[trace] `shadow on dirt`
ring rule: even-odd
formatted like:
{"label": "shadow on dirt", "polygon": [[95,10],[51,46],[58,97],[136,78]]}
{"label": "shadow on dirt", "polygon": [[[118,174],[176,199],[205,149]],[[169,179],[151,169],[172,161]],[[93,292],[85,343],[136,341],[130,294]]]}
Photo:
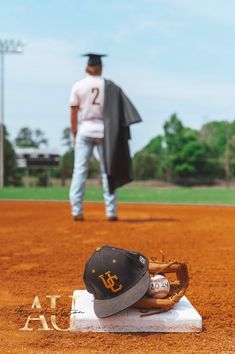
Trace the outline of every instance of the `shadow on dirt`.
{"label": "shadow on dirt", "polygon": [[[83,221],[78,221],[82,224],[86,222],[93,223],[91,222],[101,223],[105,222],[110,224],[123,223],[157,223],[178,222],[182,221],[180,219],[172,218],[141,218],[143,219],[137,218],[133,218],[124,219],[120,218],[116,221],[111,221],[113,222],[108,221],[105,219],[86,219]],[[77,220],[76,222],[78,222]]]}
{"label": "shadow on dirt", "polygon": [[134,223],[149,223],[154,222],[152,223],[165,222],[180,222],[180,220],[179,219],[171,218],[145,218],[141,219],[119,219],[119,222]]}

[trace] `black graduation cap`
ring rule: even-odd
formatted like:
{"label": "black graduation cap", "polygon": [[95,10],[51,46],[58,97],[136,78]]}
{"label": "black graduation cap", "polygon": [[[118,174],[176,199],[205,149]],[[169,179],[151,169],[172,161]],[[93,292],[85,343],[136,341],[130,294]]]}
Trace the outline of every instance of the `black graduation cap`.
{"label": "black graduation cap", "polygon": [[108,55],[104,54],[100,54],[89,53],[81,55],[87,57],[88,57],[88,65],[91,66],[102,65],[101,57],[102,59],[102,57],[106,57]]}

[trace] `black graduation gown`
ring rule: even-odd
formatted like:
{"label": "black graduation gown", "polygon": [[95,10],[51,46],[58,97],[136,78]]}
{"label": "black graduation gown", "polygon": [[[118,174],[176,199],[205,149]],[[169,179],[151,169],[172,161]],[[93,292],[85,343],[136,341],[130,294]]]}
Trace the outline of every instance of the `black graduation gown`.
{"label": "black graduation gown", "polygon": [[105,167],[108,178],[109,189],[112,194],[118,186],[119,187],[133,180],[130,151],[128,141],[130,138],[130,132],[129,125],[143,121],[136,109],[121,89],[110,80],[105,80],[104,109],[103,113],[104,121],[104,157]]}

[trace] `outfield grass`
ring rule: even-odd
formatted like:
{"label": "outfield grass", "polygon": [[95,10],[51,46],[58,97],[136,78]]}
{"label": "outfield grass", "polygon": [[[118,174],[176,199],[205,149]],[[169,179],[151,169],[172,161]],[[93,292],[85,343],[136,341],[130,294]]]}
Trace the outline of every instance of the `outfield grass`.
{"label": "outfield grass", "polygon": [[[134,187],[133,186],[120,188],[118,191],[118,200],[121,202],[133,202],[178,203],[219,204],[228,204],[235,205],[235,188],[166,188],[140,187]],[[68,187],[50,187],[46,188],[38,187],[4,187],[0,192],[0,199],[29,200],[68,200]],[[85,201],[101,201],[103,200],[101,188],[96,186],[90,186],[86,188]]]}

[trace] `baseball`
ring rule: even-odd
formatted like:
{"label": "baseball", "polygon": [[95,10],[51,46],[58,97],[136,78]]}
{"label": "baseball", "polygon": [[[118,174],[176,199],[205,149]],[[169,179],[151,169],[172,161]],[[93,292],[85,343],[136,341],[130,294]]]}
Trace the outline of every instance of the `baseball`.
{"label": "baseball", "polygon": [[162,299],[160,298],[164,298],[169,294],[170,288],[170,284],[169,280],[165,277],[161,275],[156,275],[150,278],[150,283],[149,288],[147,294],[152,297]]}

